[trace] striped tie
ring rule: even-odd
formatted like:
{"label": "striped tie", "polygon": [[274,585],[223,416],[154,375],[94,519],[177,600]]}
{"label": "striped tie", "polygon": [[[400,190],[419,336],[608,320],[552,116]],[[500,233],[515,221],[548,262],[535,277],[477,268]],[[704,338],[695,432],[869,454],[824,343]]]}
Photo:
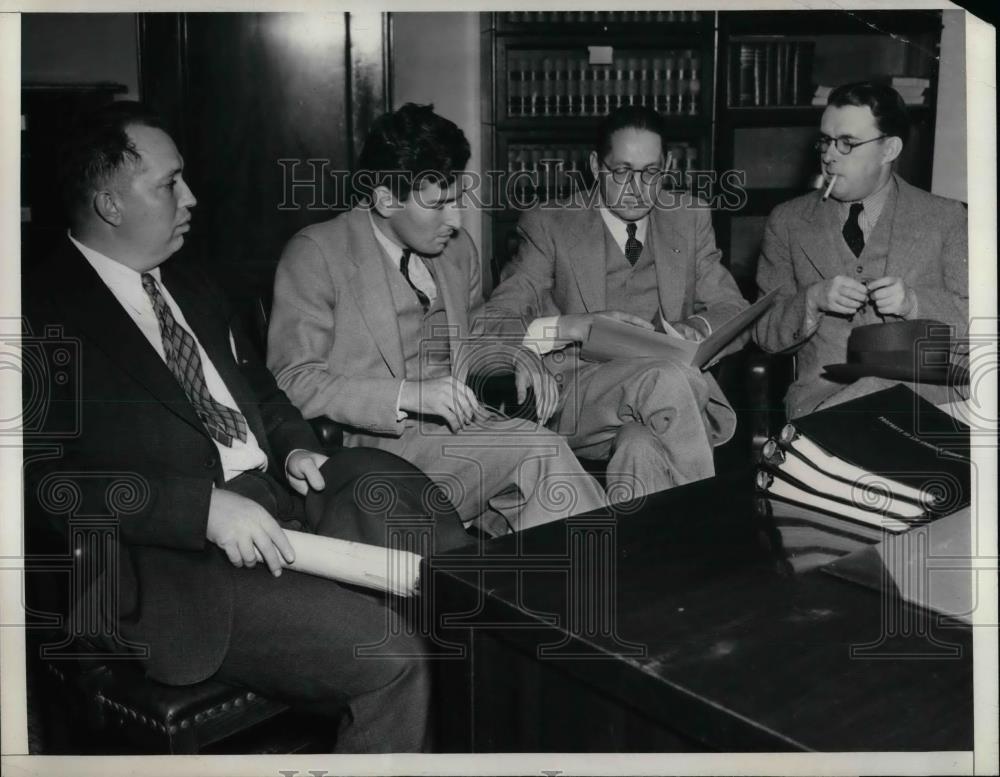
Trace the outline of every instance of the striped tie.
{"label": "striped tie", "polygon": [[209,392],[197,344],[193,336],[176,321],[160,290],[156,281],[148,272],[141,275],[142,285],[151,301],[159,323],[166,364],[184,391],[211,437],[223,445],[231,447],[235,438],[245,442],[247,438],[247,425],[244,416],[237,410],[232,409],[216,401]]}

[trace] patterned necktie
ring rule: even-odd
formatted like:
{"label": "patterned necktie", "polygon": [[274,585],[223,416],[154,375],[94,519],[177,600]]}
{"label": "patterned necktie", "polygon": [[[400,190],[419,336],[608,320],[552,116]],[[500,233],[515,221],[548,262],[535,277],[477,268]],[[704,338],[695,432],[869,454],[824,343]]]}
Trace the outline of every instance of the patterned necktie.
{"label": "patterned necktie", "polygon": [[637,224],[630,221],[627,225],[627,240],[625,246],[625,255],[630,265],[634,267],[640,256],[644,244],[636,238]]}
{"label": "patterned necktie", "polygon": [[400,271],[413,291],[414,291],[422,307],[424,313],[427,313],[430,303],[429,297],[420,289],[414,284],[409,275],[409,262],[412,251],[409,249],[404,249],[400,262]]}
{"label": "patterned necktie", "polygon": [[859,223],[859,218],[863,208],[863,204],[859,203],[855,203],[850,206],[849,215],[842,230],[843,236],[848,246],[855,256],[859,257],[864,248],[865,242],[863,232]]}
{"label": "patterned necktie", "polygon": [[246,442],[247,436],[247,423],[241,413],[216,401],[209,392],[197,344],[192,335],[177,322],[158,287],[156,280],[148,273],[143,273],[141,279],[143,288],[151,301],[159,323],[166,364],[184,391],[211,437],[223,445],[231,448],[234,437]]}

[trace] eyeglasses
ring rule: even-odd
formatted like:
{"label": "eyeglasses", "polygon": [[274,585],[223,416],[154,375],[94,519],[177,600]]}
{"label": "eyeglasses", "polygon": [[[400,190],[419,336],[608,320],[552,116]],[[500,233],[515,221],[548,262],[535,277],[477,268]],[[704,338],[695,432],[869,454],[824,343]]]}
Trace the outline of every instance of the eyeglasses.
{"label": "eyeglasses", "polygon": [[657,181],[659,177],[663,175],[663,169],[659,166],[651,166],[637,170],[627,165],[622,165],[611,168],[602,159],[600,165],[610,172],[614,181],[619,184],[624,184],[634,179],[635,174],[638,173],[643,184],[649,185]]}
{"label": "eyeglasses", "polygon": [[840,154],[847,155],[855,148],[890,136],[883,135],[864,141],[852,141],[845,137],[832,138],[821,134],[814,144],[814,148],[821,153],[825,153],[829,147],[831,143],[835,143],[835,147]]}

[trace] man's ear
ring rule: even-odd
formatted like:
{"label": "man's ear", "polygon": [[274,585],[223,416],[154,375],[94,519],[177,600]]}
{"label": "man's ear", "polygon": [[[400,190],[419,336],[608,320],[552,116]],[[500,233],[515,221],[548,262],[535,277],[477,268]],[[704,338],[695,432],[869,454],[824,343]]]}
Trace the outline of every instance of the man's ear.
{"label": "man's ear", "polygon": [[95,212],[102,220],[112,226],[120,226],[123,218],[118,199],[113,192],[106,190],[95,192],[92,203]]}
{"label": "man's ear", "polygon": [[900,155],[903,149],[903,144],[902,139],[897,136],[888,137],[883,147],[883,164],[890,164],[896,160]]}
{"label": "man's ear", "polygon": [[382,217],[387,218],[391,216],[395,211],[399,209],[399,204],[396,198],[385,185],[380,185],[375,187],[372,193],[372,204],[375,211]]}
{"label": "man's ear", "polygon": [[599,176],[600,166],[600,159],[596,151],[591,151],[590,153],[589,160],[591,172],[595,180],[597,180]]}

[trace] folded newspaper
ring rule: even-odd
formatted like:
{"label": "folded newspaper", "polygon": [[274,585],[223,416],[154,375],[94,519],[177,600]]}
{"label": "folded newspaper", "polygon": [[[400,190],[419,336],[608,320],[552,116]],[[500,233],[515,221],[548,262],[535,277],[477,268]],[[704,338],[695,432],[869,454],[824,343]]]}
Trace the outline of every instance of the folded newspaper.
{"label": "folded newspaper", "polygon": [[284,531],[295,553],[295,561],[285,569],[315,575],[341,582],[365,587],[405,597],[412,596],[419,591],[421,556],[408,551],[356,542],[291,530]]}
{"label": "folded newspaper", "polygon": [[640,357],[658,357],[667,358],[698,368],[705,368],[720,351],[762,314],[771,304],[778,290],[775,289],[713,331],[711,335],[703,341],[695,342],[673,335],[653,331],[601,316],[596,316],[588,338],[581,346],[581,356],[592,361],[608,361],[619,358]]}

